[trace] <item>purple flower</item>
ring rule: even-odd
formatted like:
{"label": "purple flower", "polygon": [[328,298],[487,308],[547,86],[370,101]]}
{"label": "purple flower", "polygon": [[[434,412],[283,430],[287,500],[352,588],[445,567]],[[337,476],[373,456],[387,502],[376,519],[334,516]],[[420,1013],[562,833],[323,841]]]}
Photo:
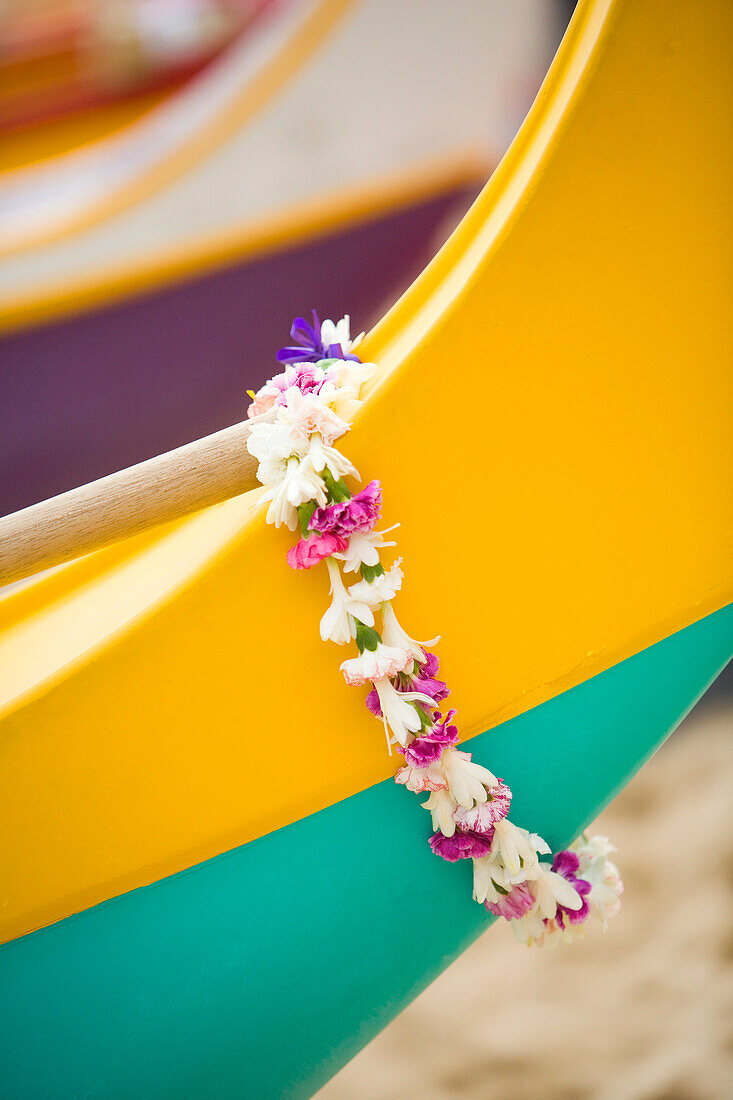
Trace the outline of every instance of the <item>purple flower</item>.
{"label": "purple flower", "polygon": [[416,663],[412,676],[412,686],[405,690],[415,690],[432,697],[436,704],[441,702],[451,693],[445,682],[436,678],[439,667],[439,660],[435,654],[425,651],[426,662],[421,664]]}
{"label": "purple flower", "polygon": [[443,720],[439,711],[434,712],[434,723],[432,727],[423,731],[403,750],[406,764],[413,767],[426,767],[437,761],[440,757],[444,748],[456,744],[458,740],[458,728],[454,725],[448,725],[457,712],[451,709]]}
{"label": "purple flower", "polygon": [[498,902],[492,903],[487,900],[484,904],[487,910],[496,916],[502,917],[508,920],[521,918],[531,909],[534,903],[534,898],[525,882],[512,887],[505,896],[500,896]]}
{"label": "purple flower", "polygon": [[[411,691],[417,691],[432,698],[437,705],[450,695],[450,690],[445,682],[436,678],[439,667],[439,662],[436,655],[425,651],[426,662],[421,665],[415,662],[413,672],[409,675],[400,675],[396,684],[397,690],[402,692]],[[367,708],[378,718],[382,717],[377,691],[373,689],[366,697]]]}
{"label": "purple flower", "polygon": [[309,324],[303,317],[296,317],[291,327],[290,334],[296,345],[281,348],[277,353],[277,360],[284,363],[301,363],[308,362],[315,363],[321,360],[330,358],[343,359],[360,362],[359,358],[351,353],[344,354],[340,343],[324,345],[321,335],[321,324],[317,312],[312,310],[313,324]]}
{"label": "purple flower", "polygon": [[457,829],[453,836],[448,837],[441,833],[434,834],[429,840],[430,846],[435,854],[450,862],[455,862],[461,859],[472,858],[480,858],[490,853],[491,847],[491,837],[481,836],[470,832]]}
{"label": "purple flower", "polygon": [[591,883],[577,876],[579,865],[579,858],[575,852],[568,850],[562,850],[555,855],[552,865],[552,870],[559,874],[573,886],[582,899],[582,905],[580,909],[572,910],[558,903],[554,920],[562,930],[565,926],[564,922],[566,918],[573,924],[583,923],[587,918],[590,908],[587,896],[592,888]]}
{"label": "purple flower", "polygon": [[355,533],[366,533],[372,530],[380,516],[382,500],[381,489],[379,481],[374,480],[349,499],[344,501],[317,508],[310,519],[309,529],[346,538]]}

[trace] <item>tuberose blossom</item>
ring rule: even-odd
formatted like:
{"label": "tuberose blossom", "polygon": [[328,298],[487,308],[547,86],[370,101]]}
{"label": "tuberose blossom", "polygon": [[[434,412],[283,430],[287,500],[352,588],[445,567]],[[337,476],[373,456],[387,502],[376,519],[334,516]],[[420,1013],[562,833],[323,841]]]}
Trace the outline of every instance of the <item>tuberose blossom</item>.
{"label": "tuberose blossom", "polygon": [[323,641],[331,640],[338,644],[346,644],[355,636],[354,623],[355,618],[369,627],[374,626],[374,615],[369,607],[352,599],[344,586],[337,563],[330,558],[325,558],[331,581],[330,590],[332,597],[332,603],[321,619],[320,632]]}
{"label": "tuberose blossom", "polygon": [[421,805],[431,813],[433,831],[440,831],[443,835],[451,837],[454,833],[456,828],[454,816],[457,804],[447,784],[446,788],[433,791],[426,802]]}
{"label": "tuberose blossom", "polygon": [[383,721],[387,730],[391,731],[393,736],[392,741],[404,747],[408,744],[411,735],[419,731],[422,726],[419,712],[414,704],[420,704],[424,707],[430,706],[431,700],[417,692],[398,692],[388,677],[374,680],[374,687],[378,694]]}
{"label": "tuberose blossom", "polygon": [[495,787],[499,781],[488,769],[472,761],[471,753],[451,748],[445,751],[441,758],[441,766],[457,804],[467,809],[477,802],[485,802],[488,798],[486,787]]}
{"label": "tuberose blossom", "polygon": [[372,530],[380,516],[382,498],[380,482],[372,481],[348,500],[335,503],[316,509],[309,523],[310,529],[347,537],[355,533],[364,533]]}
{"label": "tuberose blossom", "polygon": [[[537,864],[537,852],[549,853],[550,849],[543,840],[525,830],[517,827],[506,819],[496,822],[492,847],[492,855],[501,861],[509,874],[515,876]],[[489,785],[495,786],[496,782]]]}
{"label": "tuberose blossom", "polygon": [[411,638],[401,626],[392,607],[389,603],[383,610],[382,636],[386,644],[403,646],[410,649],[416,661],[423,664],[427,658],[423,647],[435,644],[439,641],[439,637],[424,643],[420,643]]}
{"label": "tuberose blossom", "polygon": [[322,478],[314,470],[306,455],[305,459],[289,458],[285,474],[281,481],[264,495],[264,500],[271,499],[267,514],[267,521],[277,527],[285,524],[291,531],[296,529],[298,522],[297,507],[312,499],[325,499],[325,489]]}

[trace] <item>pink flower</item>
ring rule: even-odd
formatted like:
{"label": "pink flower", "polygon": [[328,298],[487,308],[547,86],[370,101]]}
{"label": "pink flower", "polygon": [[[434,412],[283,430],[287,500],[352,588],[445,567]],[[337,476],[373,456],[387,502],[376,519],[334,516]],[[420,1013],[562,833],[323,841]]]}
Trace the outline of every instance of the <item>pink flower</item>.
{"label": "pink flower", "polygon": [[248,417],[253,418],[267,412],[275,405],[283,404],[287,400],[283,396],[287,390],[294,386],[298,388],[302,394],[318,392],[326,378],[326,372],[313,364],[300,364],[296,366],[288,366],[285,371],[269,380],[255,395],[248,409]]}
{"label": "pink flower", "polygon": [[572,850],[563,850],[555,854],[552,865],[552,870],[561,876],[572,885],[581,899],[582,905],[577,909],[571,909],[558,902],[555,919],[559,928],[564,929],[565,918],[572,924],[580,924],[586,920],[591,910],[587,896],[592,891],[591,883],[576,875],[579,868],[579,856]]}
{"label": "pink flower", "polygon": [[402,785],[414,793],[420,793],[447,789],[447,783],[444,777],[437,771],[431,768],[423,768],[406,766],[399,769],[395,776],[395,782]]}
{"label": "pink flower", "polygon": [[[439,661],[435,654],[425,651],[423,664],[416,662],[413,672],[409,675],[401,676],[396,686],[398,691],[418,691],[422,694],[431,697],[436,704],[444,700],[450,693],[446,683],[436,678],[439,667]],[[366,707],[377,717],[382,717],[377,692],[373,690],[366,696]]]}
{"label": "pink flower", "polygon": [[502,917],[508,920],[518,919],[524,916],[534,906],[534,898],[525,882],[512,887],[506,896],[500,895],[499,900],[493,904],[487,900],[484,904],[487,910],[496,916]]}
{"label": "pink flower", "polygon": [[448,725],[457,712],[452,708],[444,719],[438,710],[433,713],[434,721],[433,726],[421,732],[404,750],[406,764],[415,767],[426,767],[440,759],[444,747],[457,744],[458,738],[458,728],[454,725]]}
{"label": "pink flower", "polygon": [[461,827],[468,828],[483,835],[493,831],[493,826],[508,815],[512,798],[512,791],[499,779],[497,786],[488,789],[488,800],[484,802],[467,809],[460,807],[456,811],[455,820]]}
{"label": "pink flower", "polygon": [[491,837],[482,836],[457,829],[454,834],[448,837],[439,832],[434,835],[429,839],[429,843],[434,853],[446,860],[452,862],[467,858],[480,858],[489,854],[491,849]]}
{"label": "pink flower", "polygon": [[287,563],[294,569],[307,569],[329,557],[336,551],[342,551],[346,546],[346,540],[331,534],[322,535],[312,534],[306,539],[302,539],[287,551]]}
{"label": "pink flower", "polygon": [[380,484],[377,480],[371,482],[348,500],[332,504],[316,509],[309,523],[310,529],[346,537],[354,533],[367,533],[373,529],[380,515],[382,500]]}

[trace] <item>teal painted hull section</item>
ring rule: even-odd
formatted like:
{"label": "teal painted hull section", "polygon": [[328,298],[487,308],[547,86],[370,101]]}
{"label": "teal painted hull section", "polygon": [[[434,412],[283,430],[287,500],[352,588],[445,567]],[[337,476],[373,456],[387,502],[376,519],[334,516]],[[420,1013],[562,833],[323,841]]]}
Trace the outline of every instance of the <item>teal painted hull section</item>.
{"label": "teal painted hull section", "polygon": [[[147,887],[128,893],[0,948],[0,1076],[3,1100],[51,1098],[244,1098],[256,1100],[310,1096],[474,940],[490,924],[484,909],[471,901],[471,865],[448,865],[432,855],[426,843],[429,820],[414,796],[389,780],[272,834]],[[478,760],[509,780],[515,792],[512,819],[541,832],[555,848],[567,844],[598,813],[659,744],[725,664],[733,647],[733,606],[711,616],[562,695],[466,743]]]}

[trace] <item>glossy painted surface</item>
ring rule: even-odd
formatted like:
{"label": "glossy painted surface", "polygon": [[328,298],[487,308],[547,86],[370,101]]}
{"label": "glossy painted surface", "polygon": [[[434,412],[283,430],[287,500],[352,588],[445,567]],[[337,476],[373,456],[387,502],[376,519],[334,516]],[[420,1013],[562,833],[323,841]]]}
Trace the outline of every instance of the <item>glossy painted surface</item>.
{"label": "glossy painted surface", "polygon": [[[426,843],[430,822],[413,795],[387,781],[287,827],[175,876],[106,903],[0,949],[0,1062],[5,1100],[102,1096],[124,1100],[154,1097],[272,1100],[276,1097],[309,1097],[489,925],[487,914],[470,899],[470,865],[448,865],[432,855]],[[515,791],[513,819],[540,830],[556,848],[570,841],[642,763],[725,663],[733,647],[733,611],[727,608],[468,744],[477,759],[509,779]],[[507,952],[523,950],[502,927]]]}
{"label": "glossy painted surface", "polygon": [[[346,447],[364,478],[382,478],[386,525],[397,521],[408,581],[396,604],[399,617],[418,638],[442,631],[441,657],[465,737],[553,697],[730,602],[730,438],[724,396],[729,385],[726,268],[730,232],[717,217],[727,193],[725,115],[731,76],[724,47],[733,7],[713,1],[692,12],[686,3],[598,1],[580,7],[543,91],[508,156],[452,239],[365,345],[381,368]],[[394,767],[357,691],[346,689],[337,671],[344,653],[321,644],[316,627],[328,599],[325,575],[295,576],[284,564],[289,535],[267,529],[252,500],[243,499],[201,515],[78,587],[73,583],[1,636],[0,816],[3,936],[10,938],[284,826],[386,778]]]}

